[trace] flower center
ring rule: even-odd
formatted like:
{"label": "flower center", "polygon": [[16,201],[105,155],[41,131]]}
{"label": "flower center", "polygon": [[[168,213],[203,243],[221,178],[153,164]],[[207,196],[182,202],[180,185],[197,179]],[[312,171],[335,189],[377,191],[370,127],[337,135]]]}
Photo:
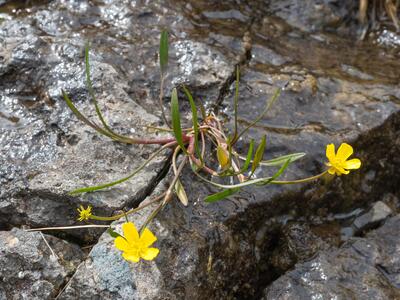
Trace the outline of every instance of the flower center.
{"label": "flower center", "polygon": [[343,160],[338,158],[336,158],[330,161],[330,162],[332,166],[336,168],[337,167],[342,167],[343,163]]}
{"label": "flower center", "polygon": [[136,256],[140,256],[140,253],[144,250],[141,244],[133,244],[135,245],[130,245],[130,246],[127,252],[128,252],[133,255]]}

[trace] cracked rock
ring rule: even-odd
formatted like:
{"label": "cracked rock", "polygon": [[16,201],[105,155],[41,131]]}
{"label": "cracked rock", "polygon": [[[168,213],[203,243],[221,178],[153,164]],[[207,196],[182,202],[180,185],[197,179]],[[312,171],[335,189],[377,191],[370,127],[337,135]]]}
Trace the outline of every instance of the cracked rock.
{"label": "cracked rock", "polygon": [[42,235],[38,232],[28,232],[15,228],[10,231],[0,231],[0,299],[22,299],[31,300],[54,299],[64,282],[66,277],[72,275],[76,268],[83,258],[83,254],[79,247],[54,237],[46,235]]}
{"label": "cracked rock", "polygon": [[300,299],[324,298],[337,299],[398,299],[400,295],[399,285],[400,281],[400,260],[397,254],[400,244],[400,238],[397,232],[400,225],[400,217],[396,216],[390,219],[380,228],[371,232],[364,238],[352,238],[340,248],[332,251],[322,251],[312,260],[297,264],[294,269],[281,277],[264,291],[264,300],[272,299],[276,300],[291,299],[295,300]]}
{"label": "cracked rock", "polygon": [[378,224],[384,220],[388,217],[393,213],[392,209],[383,202],[381,201],[377,201],[370,210],[369,212],[358,217],[354,220],[353,225],[355,227],[356,231],[362,231],[372,227]]}
{"label": "cracked rock", "polygon": [[[61,226],[76,223],[76,208],[80,205],[91,205],[98,213],[110,214],[123,207],[137,205],[155,186],[167,152],[163,153],[138,175],[127,182],[101,192],[74,197],[69,196],[68,192],[77,188],[112,182],[128,175],[145,161],[154,150],[155,146],[127,145],[115,142],[99,134],[78,120],[67,107],[61,96],[61,90],[65,90],[78,108],[91,120],[99,123],[85,85],[84,60],[83,52],[86,41],[91,41],[90,55],[92,79],[99,104],[106,120],[115,131],[128,136],[154,138],[166,137],[165,134],[150,132],[145,125],[161,126],[157,104],[160,77],[157,56],[160,31],[167,25],[170,32],[170,57],[169,72],[175,76],[167,76],[165,88],[166,102],[173,86],[183,83],[196,88],[197,96],[207,91],[207,97],[216,96],[221,86],[230,75],[233,68],[222,53],[206,44],[188,38],[189,23],[177,8],[167,3],[148,3],[144,5],[127,1],[109,1],[98,3],[75,1],[50,1],[38,3],[31,7],[6,10],[12,17],[3,20],[0,24],[0,79],[0,226],[7,228],[24,224],[32,227]],[[82,240],[91,241],[102,232],[100,230],[70,232]]]}

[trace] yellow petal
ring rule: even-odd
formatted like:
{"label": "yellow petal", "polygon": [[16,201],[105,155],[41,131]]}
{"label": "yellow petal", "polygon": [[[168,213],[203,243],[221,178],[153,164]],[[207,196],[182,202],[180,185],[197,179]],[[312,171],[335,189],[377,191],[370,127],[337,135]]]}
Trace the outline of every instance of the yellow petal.
{"label": "yellow petal", "polygon": [[353,149],[350,145],[346,143],[342,143],[339,148],[337,152],[337,156],[336,156],[339,160],[346,161],[353,153]]}
{"label": "yellow petal", "polygon": [[361,161],[358,159],[352,159],[350,160],[349,160],[343,163],[343,167],[346,169],[359,169],[361,165]]}
{"label": "yellow petal", "polygon": [[148,247],[154,243],[157,239],[157,237],[147,228],[145,228],[141,236],[140,237],[140,242],[144,247]]}
{"label": "yellow petal", "polygon": [[327,144],[326,151],[326,155],[329,161],[331,161],[335,159],[335,148],[334,144],[329,144],[328,146]]}
{"label": "yellow petal", "polygon": [[336,173],[339,177],[341,174],[349,174],[349,171],[348,171],[341,167],[336,167]]}
{"label": "yellow petal", "polygon": [[139,262],[140,257],[135,255],[133,255],[129,253],[124,252],[122,255],[125,260],[131,261],[136,263]]}
{"label": "yellow petal", "polygon": [[334,167],[332,167],[328,169],[328,173],[332,175],[336,175],[335,174],[336,171]]}
{"label": "yellow petal", "polygon": [[152,260],[158,255],[159,251],[159,249],[155,248],[149,248],[142,250],[141,255],[142,258],[146,260]]}
{"label": "yellow petal", "polygon": [[137,243],[139,239],[139,234],[134,224],[130,222],[127,222],[122,225],[122,226],[125,238],[127,239],[128,243]]}
{"label": "yellow petal", "polygon": [[114,244],[116,248],[122,251],[127,251],[129,249],[129,245],[127,241],[123,238],[122,237],[118,237],[114,240]]}

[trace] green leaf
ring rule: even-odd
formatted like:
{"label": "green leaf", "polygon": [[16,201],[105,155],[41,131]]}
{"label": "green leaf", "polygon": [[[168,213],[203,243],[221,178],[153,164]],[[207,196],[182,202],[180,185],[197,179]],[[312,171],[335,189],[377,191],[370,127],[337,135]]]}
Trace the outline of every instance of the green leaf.
{"label": "green leaf", "polygon": [[[265,185],[271,183],[276,179],[284,172],[291,162],[291,159],[287,159],[286,161],[276,173],[268,180],[262,183],[261,185]],[[258,185],[257,183],[256,185]]]}
{"label": "green leaf", "polygon": [[217,187],[225,189],[230,189],[241,188],[246,186],[255,185],[266,185],[271,183],[273,184],[275,179],[279,177],[285,170],[289,165],[291,161],[289,158],[286,162],[273,176],[269,177],[254,179],[246,181],[241,183],[230,185],[219,184],[209,180],[205,178],[198,173],[196,173],[192,166],[192,169],[197,177],[206,182]]}
{"label": "green leaf", "polygon": [[178,144],[182,150],[183,151],[187,154],[187,151],[184,145],[183,140],[180,118],[179,105],[177,91],[175,87],[172,91],[171,98],[171,107],[172,121],[172,125],[175,137]]}
{"label": "green leaf", "polygon": [[97,99],[96,99],[92,84],[90,70],[89,54],[89,50],[90,48],[89,43],[87,43],[85,49],[85,64],[86,82],[89,93],[95,106],[96,113],[98,116],[105,129],[111,133],[111,134],[115,134],[114,133],[108,125],[105,120],[98,105]]}
{"label": "green leaf", "polygon": [[175,191],[179,199],[184,206],[187,206],[188,204],[188,198],[185,190],[180,180],[178,179],[176,182],[175,187]]}
{"label": "green leaf", "polygon": [[296,153],[285,155],[272,159],[260,162],[260,165],[267,166],[279,166],[283,164],[289,159],[290,159],[290,162],[293,162],[305,156],[307,154],[302,152],[300,153]]}
{"label": "green leaf", "polygon": [[[242,174],[247,170],[249,166],[252,161],[251,159],[252,159],[254,147],[254,141],[252,138],[249,145],[249,151],[248,149],[247,157],[244,164],[238,172],[234,172],[230,169],[228,169],[218,174],[220,177],[235,176]],[[232,157],[232,153],[230,153],[230,157]],[[240,155],[239,158],[244,159]]]}
{"label": "green leaf", "polygon": [[88,192],[92,192],[106,188],[111,187],[124,182],[128,180],[134,176],[139,172],[151,161],[160,153],[164,150],[169,148],[163,146],[152,154],[146,161],[135,170],[130,175],[118,180],[108,183],[95,186],[86,187],[82,188],[76,189],[68,193],[70,195],[74,196],[79,194]]}
{"label": "green leaf", "polygon": [[250,141],[249,148],[245,162],[243,166],[240,171],[241,173],[245,172],[248,168],[250,164],[252,156],[253,156],[254,146],[254,139],[251,139]]}
{"label": "green leaf", "polygon": [[168,63],[168,32],[165,30],[164,29],[161,33],[160,39],[159,56],[161,73],[163,74],[167,71]]}
{"label": "green leaf", "polygon": [[281,92],[281,89],[277,89],[271,99],[267,102],[266,106],[260,115],[250,124],[240,133],[237,136],[235,140],[231,143],[232,145],[239,140],[240,137],[252,127],[258,123],[262,118],[269,110],[272,106],[273,104],[279,96]]}
{"label": "green leaf", "polygon": [[115,231],[114,231],[112,227],[109,227],[107,231],[112,238],[115,238],[120,237],[124,239],[126,238],[124,237]]}
{"label": "green leaf", "polygon": [[278,178],[286,169],[292,161],[290,158],[282,165],[282,167],[278,170],[279,171],[272,176],[272,180],[274,180]]}
{"label": "green leaf", "polygon": [[115,137],[111,134],[100,127],[95,123],[91,121],[80,112],[75,106],[65,91],[61,90],[64,99],[71,111],[75,114],[77,118],[86,124],[94,129],[101,134],[102,134],[113,139],[115,139]]}
{"label": "green leaf", "polygon": [[192,118],[194,134],[194,146],[196,154],[202,163],[203,163],[203,158],[200,151],[198,138],[199,134],[198,119],[197,112],[197,108],[195,104],[192,96],[189,90],[183,85],[183,89],[185,93],[188,98],[191,108],[192,114]]}
{"label": "green leaf", "polygon": [[108,132],[110,137],[111,137],[115,140],[126,143],[136,143],[135,139],[133,139],[129,137],[121,135],[113,131],[107,123],[104,118],[98,104],[97,98],[96,98],[92,84],[90,71],[89,52],[90,48],[89,43],[87,43],[85,49],[85,62],[86,84],[90,95],[94,104],[96,113],[104,128],[103,131]]}
{"label": "green leaf", "polygon": [[212,203],[223,199],[236,193],[241,189],[239,188],[233,188],[231,189],[227,189],[217,193],[207,196],[204,200],[205,202]]}
{"label": "green leaf", "polygon": [[232,138],[231,141],[232,142],[236,141],[237,136],[238,132],[238,108],[239,90],[239,82],[240,78],[239,67],[238,65],[236,68],[236,76],[235,87],[234,106],[234,133]]}
{"label": "green leaf", "polygon": [[264,135],[257,149],[254,157],[253,162],[251,169],[251,174],[253,174],[259,165],[261,160],[262,160],[264,154],[266,143],[266,136]]}

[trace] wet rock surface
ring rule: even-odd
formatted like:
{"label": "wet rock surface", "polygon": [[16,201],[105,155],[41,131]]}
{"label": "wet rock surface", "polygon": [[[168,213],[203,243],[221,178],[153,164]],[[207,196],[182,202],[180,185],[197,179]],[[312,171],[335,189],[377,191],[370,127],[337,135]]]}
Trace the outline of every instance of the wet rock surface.
{"label": "wet rock surface", "polygon": [[352,238],[340,248],[332,251],[323,251],[314,258],[306,262],[296,265],[295,269],[281,277],[265,290],[265,295],[263,299],[314,299],[323,298],[346,299],[398,299],[400,295],[399,283],[400,265],[397,250],[400,245],[400,239],[396,232],[400,223],[400,216],[388,220],[380,229],[371,232],[364,238]]}
{"label": "wet rock surface", "polygon": [[367,230],[368,229],[374,226],[375,226],[384,220],[388,217],[393,213],[392,209],[383,202],[379,201],[373,205],[373,206],[369,212],[358,217],[354,220],[353,225],[357,231]]}
{"label": "wet rock surface", "polygon": [[[219,87],[230,74],[232,67],[219,52],[202,43],[184,38],[186,33],[178,31],[186,22],[174,10],[165,8],[161,4],[135,5],[128,1],[121,3],[108,2],[94,6],[88,3],[55,1],[45,5],[33,6],[27,15],[15,13],[11,19],[1,25],[0,41],[2,45],[0,71],[2,82],[0,109],[1,151],[0,179],[2,186],[0,191],[1,203],[0,224],[5,227],[18,224],[34,226],[48,226],[72,224],[77,214],[71,207],[90,204],[100,212],[109,214],[127,205],[137,205],[152,189],[163,166],[162,157],[155,160],[140,176],[107,192],[102,192],[77,198],[68,196],[67,192],[75,188],[110,182],[126,176],[146,160],[154,148],[149,147],[120,145],[98,134],[78,121],[69,110],[61,97],[61,89],[65,90],[75,102],[78,108],[92,120],[96,119],[94,108],[89,99],[85,85],[83,51],[86,40],[92,41],[91,64],[95,91],[106,118],[112,127],[121,133],[132,136],[156,138],[163,135],[147,132],[145,125],[159,125],[155,103],[158,94],[159,72],[157,65],[158,37],[163,24],[173,20],[177,30],[170,30],[173,35],[171,49],[172,62],[170,68],[178,77],[168,77],[167,86],[183,82],[211,92]],[[164,9],[168,12],[163,20],[158,20]],[[92,239],[93,235],[79,236],[84,240]]]}
{"label": "wet rock surface", "polygon": [[[97,214],[110,214],[119,209],[137,205],[157,188],[157,193],[166,187],[160,181],[169,165],[164,154],[136,178],[109,190],[76,197],[66,195],[71,189],[115,180],[125,176],[147,158],[155,147],[129,146],[113,142],[80,123],[67,108],[60,95],[60,89],[66,90],[79,108],[94,121],[96,116],[85,87],[83,53],[86,40],[91,42],[90,55],[94,87],[106,119],[118,132],[135,136],[167,136],[149,132],[145,125],[161,125],[157,103],[159,80],[157,53],[159,32],[163,27],[170,31],[170,69],[165,88],[165,102],[168,110],[169,92],[173,86],[184,83],[192,90],[195,97],[219,110],[230,127],[235,63],[241,66],[239,114],[240,126],[245,126],[261,111],[267,98],[279,87],[283,88],[281,96],[271,110],[248,135],[258,140],[267,135],[266,159],[290,152],[307,152],[306,157],[290,167],[282,178],[289,179],[313,175],[324,170],[326,143],[350,142],[363,162],[362,170],[340,178],[327,178],[313,185],[245,189],[228,200],[212,204],[203,203],[204,196],[217,191],[201,182],[187,170],[182,181],[190,198],[188,208],[174,201],[158,214],[150,227],[158,237],[156,246],[162,250],[157,260],[132,265],[122,259],[110,236],[101,230],[70,231],[66,239],[95,244],[87,259],[75,255],[81,263],[70,279],[70,270],[53,272],[52,287],[43,289],[43,297],[51,297],[58,290],[60,299],[255,299],[286,296],[277,292],[287,278],[305,277],[308,286],[295,286],[291,295],[306,299],[314,292],[328,298],[336,282],[325,288],[319,284],[319,266],[328,269],[351,261],[351,268],[342,274],[362,293],[362,282],[365,278],[373,280],[367,286],[372,297],[398,297],[393,285],[398,272],[397,261],[386,258],[397,242],[393,229],[398,222],[397,216],[372,233],[367,232],[399,209],[398,170],[400,166],[399,82],[400,66],[395,42],[383,49],[370,41],[355,43],[353,38],[338,36],[332,30],[340,25],[349,8],[330,1],[281,1],[266,5],[265,1],[212,3],[208,1],[95,1],[40,1],[28,7],[1,6],[0,42],[0,226],[5,229],[23,225],[34,227],[72,224],[76,222],[75,206],[91,204]],[[343,229],[361,221],[363,238],[352,238],[353,230],[343,239]],[[151,210],[147,209],[131,218],[139,226]],[[240,153],[247,153],[248,138],[243,138],[238,146]],[[255,175],[261,176],[276,171],[263,169]],[[189,105],[181,100],[183,114],[187,114]],[[377,214],[369,215],[368,209],[377,206]],[[383,267],[375,267],[375,257]],[[23,270],[29,272],[32,268],[29,264]],[[17,289],[10,298],[21,294]],[[359,275],[350,278],[351,271]],[[313,261],[319,265],[313,270]],[[20,284],[29,284],[28,278]]]}
{"label": "wet rock surface", "polygon": [[[157,233],[158,242],[154,245],[167,250],[161,252],[156,261],[142,261],[137,264],[129,263],[122,258],[121,252],[114,247],[114,239],[108,233],[104,233],[91,251],[87,259],[80,265],[62,293],[59,299],[179,299],[196,295],[190,293],[196,289],[186,289],[194,278],[193,272],[198,263],[197,248],[205,242],[192,239],[189,234],[174,234],[160,222],[156,221],[148,228]],[[138,213],[135,217],[135,225],[139,228],[155,207],[148,207]],[[121,221],[112,223],[113,228],[122,234]],[[180,243],[178,249],[175,238],[179,238]],[[174,266],[167,270],[164,265]]]}
{"label": "wet rock surface", "polygon": [[85,256],[78,246],[56,238],[52,236],[44,235],[38,232],[26,232],[20,229],[15,228],[10,231],[0,231],[0,299],[53,299],[64,283],[67,277],[72,275],[78,265]]}

